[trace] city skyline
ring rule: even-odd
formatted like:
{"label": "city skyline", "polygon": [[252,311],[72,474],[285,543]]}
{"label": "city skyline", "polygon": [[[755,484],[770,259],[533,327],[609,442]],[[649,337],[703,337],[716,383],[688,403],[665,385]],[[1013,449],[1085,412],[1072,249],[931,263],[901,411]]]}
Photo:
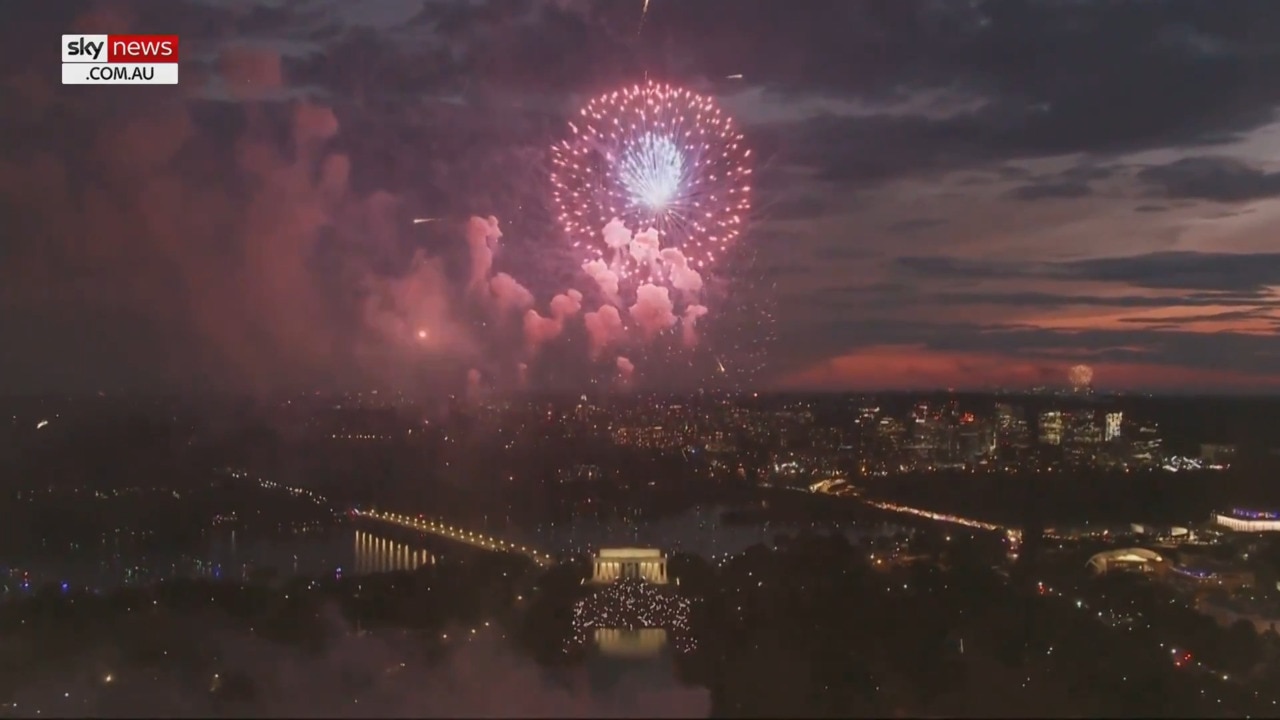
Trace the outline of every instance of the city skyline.
{"label": "city skyline", "polygon": [[[1,125],[0,190],[9,199],[0,215],[14,231],[0,242],[0,332],[14,351],[0,354],[0,392],[332,388],[414,385],[461,392],[473,370],[486,386],[515,391],[530,373],[529,389],[570,388],[592,373],[628,389],[688,389],[716,376],[705,369],[745,353],[760,320],[715,324],[743,304],[731,295],[709,315],[698,360],[652,345],[617,357],[591,361],[579,326],[533,359],[516,329],[498,337],[499,319],[462,307],[468,217],[498,215],[506,242],[492,269],[517,276],[540,310],[581,278],[546,208],[546,152],[582,100],[615,85],[659,77],[713,97],[738,120],[757,157],[753,218],[741,245],[756,257],[745,295],[773,320],[764,368],[733,382],[743,390],[977,389],[1065,384],[1070,367],[1088,363],[1097,389],[1270,394],[1280,388],[1274,369],[1280,258],[1266,233],[1277,212],[1278,91],[1273,88],[1280,10],[1273,3],[815,2],[802,14],[769,2],[646,3],[596,3],[351,2],[297,10],[268,3],[195,2],[70,3],[30,10],[3,32],[15,55],[5,82],[19,109]],[[183,37],[183,81],[177,89],[58,87],[44,62],[60,32],[173,32]],[[386,339],[407,326],[428,350]]]}

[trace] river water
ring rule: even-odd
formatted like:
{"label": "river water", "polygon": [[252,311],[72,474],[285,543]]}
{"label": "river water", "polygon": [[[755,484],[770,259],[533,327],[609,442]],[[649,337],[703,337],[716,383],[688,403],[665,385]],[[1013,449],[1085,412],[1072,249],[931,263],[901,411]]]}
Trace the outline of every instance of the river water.
{"label": "river water", "polygon": [[739,553],[760,542],[771,547],[778,535],[791,535],[804,530],[826,533],[838,532],[854,543],[866,538],[883,537],[910,530],[905,526],[890,522],[863,520],[827,521],[810,523],[790,522],[733,522],[726,520],[727,507],[718,505],[695,507],[678,514],[637,523],[618,518],[582,517],[569,522],[540,525],[532,528],[514,528],[501,520],[491,519],[489,533],[523,544],[529,544],[547,553],[586,553],[601,547],[633,546],[662,548],[667,552],[684,552],[708,558]]}
{"label": "river water", "polygon": [[313,577],[326,574],[364,574],[412,569],[434,562],[434,556],[424,545],[407,543],[395,533],[383,533],[350,525],[294,534],[249,536],[235,530],[212,530],[196,548],[180,549],[148,548],[127,540],[111,540],[63,553],[21,557],[0,558],[0,576],[5,593],[31,591],[49,583],[103,591],[126,585],[141,585],[167,578],[180,577],[224,579],[230,581],[270,580],[301,576]]}
{"label": "river water", "polygon": [[[429,548],[445,549],[449,542],[433,538],[410,544],[408,534],[378,527],[347,525],[281,535],[247,535],[241,531],[226,529],[211,530],[197,546],[183,549],[149,548],[127,539],[113,539],[67,552],[18,557],[0,557],[0,579],[4,592],[29,591],[50,583],[103,591],[123,585],[140,585],[171,577],[201,577],[239,581],[284,579],[295,576],[317,576],[331,573],[362,574],[412,569],[436,561]],[[492,517],[488,533],[551,553],[580,553],[611,546],[657,547],[669,552],[687,552],[709,558],[739,553],[757,543],[772,545],[775,537],[806,530],[842,533],[854,543],[866,537],[881,537],[903,531],[904,527],[888,522],[846,521],[838,523],[726,522],[722,506],[704,506],[666,517],[635,523],[621,519],[579,518],[571,522],[518,529]]]}

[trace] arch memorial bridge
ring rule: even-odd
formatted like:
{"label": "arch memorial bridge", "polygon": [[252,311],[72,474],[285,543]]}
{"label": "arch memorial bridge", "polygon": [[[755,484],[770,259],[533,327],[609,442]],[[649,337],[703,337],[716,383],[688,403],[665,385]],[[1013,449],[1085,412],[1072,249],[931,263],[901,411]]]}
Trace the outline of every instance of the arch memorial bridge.
{"label": "arch memorial bridge", "polygon": [[556,563],[550,554],[537,551],[534,547],[450,525],[440,521],[385,511],[356,509],[352,511],[352,516],[363,520],[391,525],[429,534],[493,552],[517,554],[527,557],[542,567],[550,567]]}

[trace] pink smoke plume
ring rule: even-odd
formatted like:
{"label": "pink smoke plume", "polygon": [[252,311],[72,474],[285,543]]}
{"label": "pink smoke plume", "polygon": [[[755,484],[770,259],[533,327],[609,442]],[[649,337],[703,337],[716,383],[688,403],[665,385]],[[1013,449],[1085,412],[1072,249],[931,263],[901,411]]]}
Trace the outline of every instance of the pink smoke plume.
{"label": "pink smoke plume", "polygon": [[589,276],[593,278],[608,301],[615,304],[618,302],[619,284],[619,276],[614,271],[610,270],[607,264],[601,260],[594,260],[584,263],[583,269]]}
{"label": "pink smoke plume", "polygon": [[488,281],[490,296],[494,303],[495,310],[502,312],[519,311],[528,308],[534,304],[534,298],[531,292],[522,285],[513,277],[506,273],[500,272]]}
{"label": "pink smoke plume", "polygon": [[457,334],[451,323],[451,312],[444,290],[446,286],[440,262],[418,251],[412,259],[409,272],[405,276],[394,278],[372,277],[367,280],[368,293],[364,301],[363,314],[365,324],[385,341],[394,345],[412,344],[421,347],[437,347]]}
{"label": "pink smoke plume", "polygon": [[565,293],[556,295],[552,300],[550,304],[551,313],[554,318],[564,319],[575,314],[580,311],[583,297],[581,292],[574,289],[569,289]]}
{"label": "pink smoke plume", "polygon": [[696,305],[689,305],[685,310],[681,320],[682,339],[685,346],[691,348],[696,346],[698,342],[698,335],[696,329],[697,320],[702,317],[708,314],[709,310],[706,306],[694,304]]}
{"label": "pink smoke plume", "polygon": [[574,289],[569,289],[565,293],[556,295],[550,303],[551,317],[544,317],[534,309],[530,309],[525,313],[523,324],[526,347],[530,354],[536,353],[541,346],[559,336],[563,331],[565,321],[581,310],[582,293]]}
{"label": "pink smoke plume", "polygon": [[468,223],[466,235],[470,250],[471,262],[470,287],[478,288],[488,280],[492,268],[495,248],[502,235],[497,217],[491,216],[485,218],[472,216]]}
{"label": "pink smoke plume", "polygon": [[665,248],[660,253],[662,260],[666,263],[671,284],[675,289],[694,294],[698,293],[703,288],[703,279],[700,273],[689,266],[688,261],[681,250],[677,248]]}
{"label": "pink smoke plume", "polygon": [[620,341],[625,338],[625,330],[621,317],[617,308],[611,305],[604,305],[595,311],[586,313],[583,318],[590,342],[590,355],[593,360],[598,358],[605,348]]}
{"label": "pink smoke plume", "polygon": [[526,311],[523,320],[523,327],[526,347],[530,353],[536,352],[541,346],[558,336],[563,331],[563,321],[553,317],[544,317],[532,308]]}
{"label": "pink smoke plume", "polygon": [[616,365],[618,372],[619,383],[625,386],[630,383],[635,370],[635,366],[627,357],[619,356],[616,360]]}
{"label": "pink smoke plume", "polygon": [[632,233],[620,219],[614,218],[603,229],[602,233],[606,246],[614,250],[620,250],[626,248],[632,241]]}
{"label": "pink smoke plume", "polygon": [[636,302],[629,309],[630,316],[639,327],[646,341],[651,340],[661,332],[675,325],[678,319],[673,312],[674,307],[667,287],[646,283],[636,289]]}
{"label": "pink smoke plume", "polygon": [[660,250],[659,232],[655,229],[649,228],[648,230],[635,234],[632,238],[630,246],[630,253],[637,262],[643,264],[647,263],[652,264],[658,259]]}

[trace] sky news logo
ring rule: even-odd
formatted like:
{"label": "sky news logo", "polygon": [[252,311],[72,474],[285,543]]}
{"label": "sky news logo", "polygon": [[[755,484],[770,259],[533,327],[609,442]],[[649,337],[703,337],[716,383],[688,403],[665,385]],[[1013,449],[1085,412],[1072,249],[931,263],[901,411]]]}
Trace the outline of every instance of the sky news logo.
{"label": "sky news logo", "polygon": [[173,85],[178,83],[179,71],[179,39],[177,35],[62,35],[62,66],[63,84],[140,84]]}

